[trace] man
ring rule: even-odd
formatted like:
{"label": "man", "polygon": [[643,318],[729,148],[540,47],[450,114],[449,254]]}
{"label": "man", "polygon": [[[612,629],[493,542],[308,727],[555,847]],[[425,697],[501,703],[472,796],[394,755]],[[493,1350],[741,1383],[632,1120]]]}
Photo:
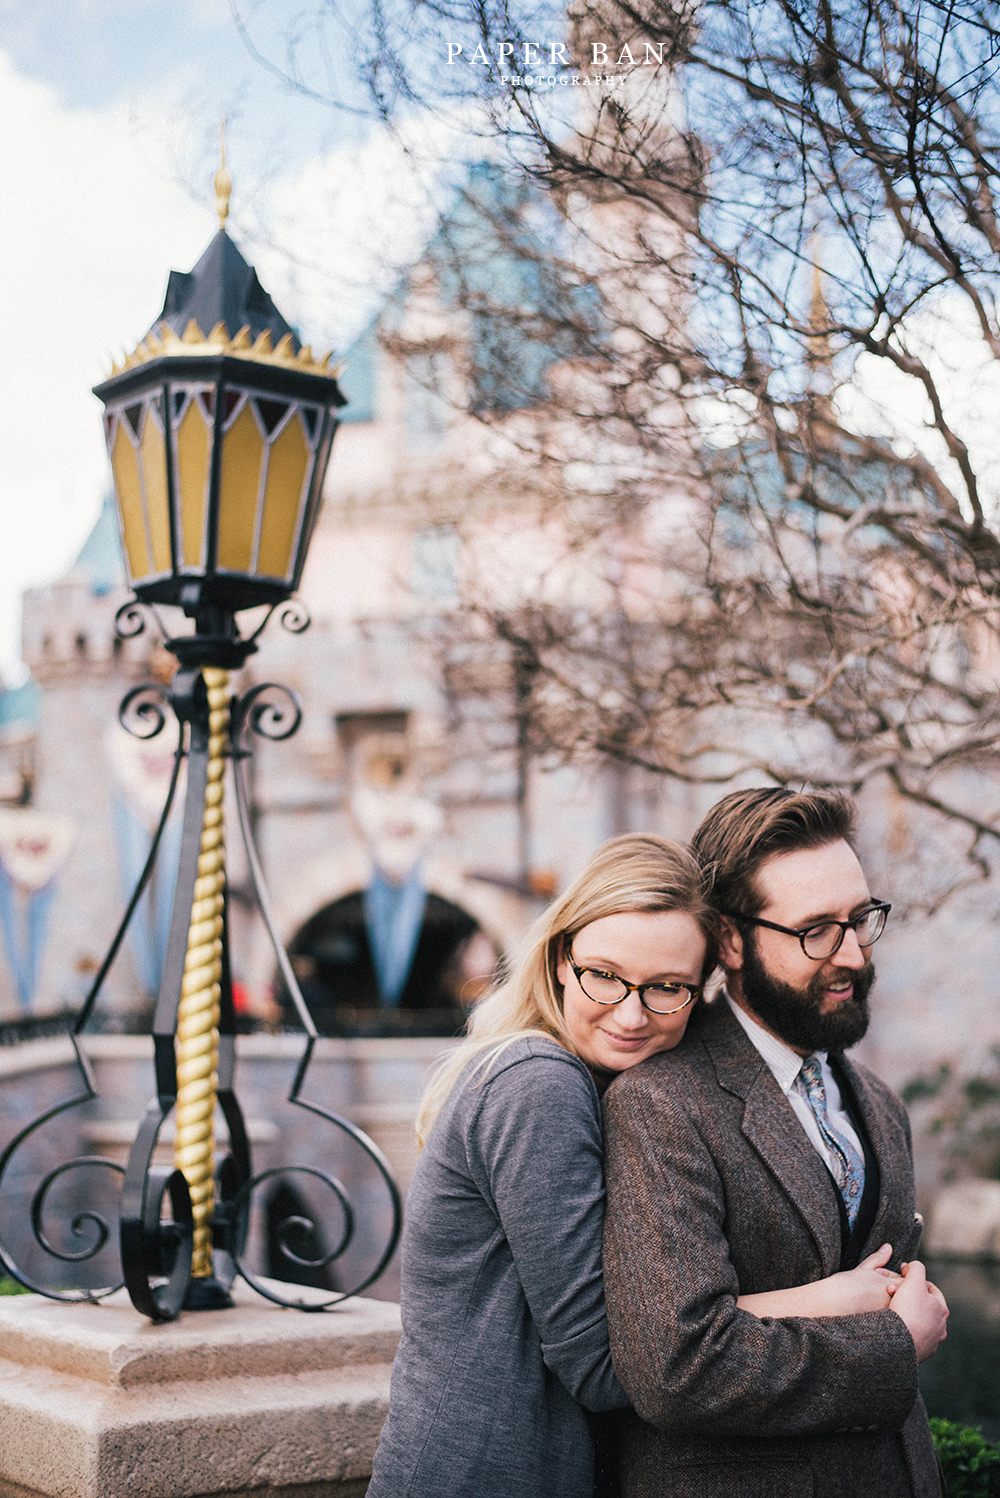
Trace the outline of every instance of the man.
{"label": "man", "polygon": [[[844,796],[768,789],[734,792],[712,810],[693,839],[722,922],[725,992],[694,1013],[683,1042],[618,1078],[606,1095],[607,1213],[604,1272],[614,1365],[636,1409],[622,1429],[624,1492],[633,1498],[940,1498],[939,1471],[917,1385],[917,1366],[944,1339],[947,1306],[913,1259],[921,1227],[914,1208],[909,1130],[903,1104],[873,1073],[842,1055],[867,1029],[872,949],[889,909],[873,899],[852,845],[852,807]],[[892,1269],[908,1266],[888,1308],[851,1316],[759,1318],[736,1306],[736,1297],[809,1283],[854,1266],[885,1243],[893,1246]]]}

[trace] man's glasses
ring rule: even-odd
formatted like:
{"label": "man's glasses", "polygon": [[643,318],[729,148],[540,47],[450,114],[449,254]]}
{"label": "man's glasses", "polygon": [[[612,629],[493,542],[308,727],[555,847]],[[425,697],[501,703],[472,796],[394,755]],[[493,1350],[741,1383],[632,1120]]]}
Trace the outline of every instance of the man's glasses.
{"label": "man's glasses", "polygon": [[[631,992],[636,992],[643,1007],[655,1014],[671,1014],[679,1012],[695,1001],[701,993],[701,987],[680,983],[668,983],[630,984],[616,974],[593,968],[580,968],[568,952],[567,959],[584,994],[597,1004],[612,1005],[622,1002]],[[686,995],[680,1003],[674,1002],[682,996]]]}
{"label": "man's glasses", "polygon": [[891,903],[874,902],[871,906],[846,921],[827,920],[802,928],[789,928],[770,921],[730,911],[721,911],[722,916],[797,937],[805,955],[813,961],[823,961],[835,955],[840,949],[848,930],[853,930],[862,949],[871,945],[883,934]]}

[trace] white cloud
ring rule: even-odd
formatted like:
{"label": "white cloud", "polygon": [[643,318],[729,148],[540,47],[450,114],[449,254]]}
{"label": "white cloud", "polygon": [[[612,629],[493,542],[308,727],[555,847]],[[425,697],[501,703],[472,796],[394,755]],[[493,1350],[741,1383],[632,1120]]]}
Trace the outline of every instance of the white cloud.
{"label": "white cloud", "polygon": [[[0,284],[3,288],[4,357],[0,366],[0,509],[5,533],[0,555],[0,673],[16,663],[21,591],[64,572],[90,529],[109,481],[98,403],[89,390],[110,372],[112,359],[136,344],[160,310],[169,269],[191,269],[217,228],[213,213],[198,205],[178,178],[173,152],[178,135],[177,99],[165,90],[142,101],[141,112],[121,102],[103,109],[66,109],[53,87],[20,77],[7,55],[0,51],[0,201],[4,203],[5,232],[0,241]],[[294,297],[288,315],[301,319],[306,337],[341,333],[344,296],[355,307],[366,282],[356,266],[384,238],[389,194],[371,187],[394,176],[379,150],[342,163],[329,156],[271,184],[268,210],[282,242],[301,220],[306,232],[301,258],[314,266],[290,277],[287,257],[263,247],[243,246],[283,306],[283,292]],[[419,216],[413,190],[404,195],[410,224]],[[362,208],[374,209],[359,229],[350,228]],[[233,207],[239,210],[239,178]],[[331,199],[330,183],[342,184]]]}
{"label": "white cloud", "polygon": [[3,289],[3,357],[0,367],[0,511],[5,535],[0,554],[0,670],[16,659],[21,589],[63,572],[86,535],[109,483],[98,403],[89,389],[110,372],[112,357],[137,342],[160,308],[168,269],[190,267],[212,234],[213,221],[174,180],[168,152],[149,125],[141,130],[124,105],[91,111],[63,109],[53,88],[19,77],[7,55],[0,51],[0,200],[4,205],[5,231],[0,242],[0,285]]}
{"label": "white cloud", "polygon": [[272,185],[261,208],[269,230],[261,231],[256,259],[261,279],[305,339],[341,350],[361,330],[402,273],[417,259],[435,228],[438,214],[447,206],[464,171],[463,154],[486,155],[478,138],[469,134],[467,114],[442,114],[409,118],[396,133],[375,132],[360,146],[319,155]]}
{"label": "white cloud", "polygon": [[[1000,507],[1000,459],[996,439],[996,414],[1000,397],[1000,366],[988,347],[967,300],[955,294],[945,294],[934,307],[910,318],[901,336],[909,352],[922,360],[931,374],[949,426],[966,445],[979,488],[979,497],[988,518],[995,523]],[[857,360],[853,383],[837,393],[840,412],[855,430],[891,439],[900,453],[920,452],[946,481],[966,513],[971,515],[966,484],[956,459],[950,455],[943,436],[934,426],[931,402],[920,380],[897,369],[886,359],[864,354]]]}
{"label": "white cloud", "polygon": [[[217,228],[208,190],[202,207],[183,180],[194,168],[180,167],[202,125],[183,106],[187,77],[177,73],[137,100],[84,109],[67,107],[55,86],[26,79],[0,50],[0,194],[7,230],[0,240],[0,284],[4,291],[4,357],[0,369],[0,510],[5,534],[0,553],[0,675],[16,672],[21,591],[63,574],[88,533],[109,483],[98,403],[90,388],[110,373],[112,359],[135,346],[161,308],[168,270],[192,268]],[[254,171],[231,161],[235,184],[230,231],[281,309],[318,351],[333,345],[340,353],[432,231],[447,179],[460,165],[463,122],[459,118],[414,121],[400,138],[375,132],[366,144]]]}

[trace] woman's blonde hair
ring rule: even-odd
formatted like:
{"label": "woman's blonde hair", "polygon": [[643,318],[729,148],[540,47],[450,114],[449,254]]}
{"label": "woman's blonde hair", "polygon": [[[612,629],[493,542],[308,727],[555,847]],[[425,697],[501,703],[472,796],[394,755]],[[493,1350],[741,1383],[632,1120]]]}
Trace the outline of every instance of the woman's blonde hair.
{"label": "woman's blonde hair", "polygon": [[716,965],[718,950],[718,917],[704,897],[704,877],[696,859],[687,847],[660,836],[627,834],[604,843],[565,892],[550,905],[528,930],[517,964],[474,1007],[463,1042],[440,1061],[423,1096],[417,1120],[418,1139],[423,1142],[460,1074],[477,1055],[481,1058],[472,1076],[489,1066],[505,1047],[527,1034],[553,1039],[573,1054],[579,1054],[564,1022],[561,985],[555,967],[579,930],[600,918],[620,913],[678,911],[692,916],[705,936],[707,949],[702,978],[707,977]]}

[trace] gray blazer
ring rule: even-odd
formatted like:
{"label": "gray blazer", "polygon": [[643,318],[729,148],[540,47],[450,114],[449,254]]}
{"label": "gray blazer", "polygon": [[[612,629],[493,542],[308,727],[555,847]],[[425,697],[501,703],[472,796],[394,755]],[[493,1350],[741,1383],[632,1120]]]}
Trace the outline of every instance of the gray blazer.
{"label": "gray blazer", "polygon": [[590,1498],[593,1478],[593,1446],[586,1412],[621,1408],[628,1404],[611,1364],[602,1288],[603,1180],[599,1099],[585,1065],[554,1042],[524,1037],[507,1048],[486,1075],[457,1083],[430,1134],[417,1166],[409,1195],[402,1261],[402,1338],[393,1369],[389,1414],[376,1455],[367,1498]]}
{"label": "gray blazer", "polygon": [[[902,1320],[890,1310],[845,1318],[760,1320],[735,1308],[735,1297],[815,1281],[840,1269],[841,1227],[836,1188],[770,1071],[725,1004],[696,1011],[681,1045],[616,1078],[605,1098],[607,1209],[605,1252],[606,1295],[615,1367],[637,1411],[621,1418],[625,1498],[908,1498],[940,1498],[938,1468],[917,1386],[915,1346]],[[914,1256],[918,1241],[908,1123],[901,1101],[863,1065],[843,1063],[879,1168],[881,1192],[863,1254],[891,1242],[895,1265]]]}

